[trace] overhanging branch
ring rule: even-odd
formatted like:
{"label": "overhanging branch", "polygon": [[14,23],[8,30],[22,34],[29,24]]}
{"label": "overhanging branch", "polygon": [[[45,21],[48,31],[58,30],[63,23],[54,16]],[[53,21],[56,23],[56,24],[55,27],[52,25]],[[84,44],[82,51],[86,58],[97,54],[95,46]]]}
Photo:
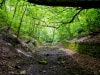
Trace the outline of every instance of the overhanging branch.
{"label": "overhanging branch", "polygon": [[82,9],[78,11],[72,18],[69,22],[63,22],[63,24],[67,24],[73,22],[75,18],[83,9]]}
{"label": "overhanging branch", "polygon": [[[60,25],[57,27],[57,30],[61,26],[66,24],[68,24],[73,22],[77,15],[79,14],[83,9],[80,9],[72,18],[69,22],[58,22],[58,23],[61,23],[62,25]],[[57,22],[56,23],[57,23]]]}
{"label": "overhanging branch", "polygon": [[28,0],[28,2],[40,5],[54,6],[64,6],[77,7],[90,8],[100,8],[100,0]]}
{"label": "overhanging branch", "polygon": [[83,9],[81,9],[75,14],[74,14],[70,21],[66,22],[51,22],[54,23],[60,23],[62,25],[56,26],[52,26],[46,25],[48,24],[44,21],[37,18],[33,18],[33,17],[31,18],[36,19],[40,21],[45,23],[45,25],[39,25],[42,26],[49,27],[58,29],[60,26],[67,24],[72,23],[76,17]]}

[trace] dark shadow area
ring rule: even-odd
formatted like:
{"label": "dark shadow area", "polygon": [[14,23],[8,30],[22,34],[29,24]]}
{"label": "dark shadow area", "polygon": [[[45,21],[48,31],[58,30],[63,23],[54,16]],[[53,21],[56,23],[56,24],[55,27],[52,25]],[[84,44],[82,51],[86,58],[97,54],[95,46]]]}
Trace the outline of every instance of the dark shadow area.
{"label": "dark shadow area", "polygon": [[85,54],[93,57],[100,58],[100,43],[78,43],[77,47],[77,51],[82,54]]}

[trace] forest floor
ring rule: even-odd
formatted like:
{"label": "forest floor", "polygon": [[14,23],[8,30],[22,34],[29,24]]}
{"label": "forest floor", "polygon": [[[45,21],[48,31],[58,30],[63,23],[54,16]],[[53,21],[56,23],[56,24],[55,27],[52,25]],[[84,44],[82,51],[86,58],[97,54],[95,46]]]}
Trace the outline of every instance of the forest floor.
{"label": "forest floor", "polygon": [[[24,48],[17,46],[17,47],[13,45],[12,45],[11,41],[8,41],[13,39],[10,38],[10,40],[7,36],[6,38],[1,35],[0,36],[0,75],[100,75],[100,59],[95,58],[85,55],[80,54],[72,51],[71,50],[53,46],[41,46],[36,48],[32,51],[28,51],[24,50]],[[7,41],[6,39],[7,39],[8,39]]]}

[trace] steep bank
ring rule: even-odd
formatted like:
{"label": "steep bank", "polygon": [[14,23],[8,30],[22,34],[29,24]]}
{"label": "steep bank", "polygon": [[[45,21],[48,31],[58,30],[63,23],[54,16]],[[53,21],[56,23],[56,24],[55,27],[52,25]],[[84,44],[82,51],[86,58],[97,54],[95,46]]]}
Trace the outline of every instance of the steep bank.
{"label": "steep bank", "polygon": [[85,54],[93,57],[100,58],[100,34],[98,34],[94,36],[93,35],[85,36],[87,37],[82,37],[78,39],[76,39],[69,41],[66,40],[62,42],[62,46],[65,48],[67,48],[80,53],[83,54]]}

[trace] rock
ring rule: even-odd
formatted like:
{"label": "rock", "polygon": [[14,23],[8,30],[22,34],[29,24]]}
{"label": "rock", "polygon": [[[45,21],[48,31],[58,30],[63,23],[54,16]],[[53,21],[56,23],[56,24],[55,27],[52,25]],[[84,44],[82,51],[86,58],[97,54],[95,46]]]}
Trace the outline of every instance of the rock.
{"label": "rock", "polygon": [[21,71],[20,72],[21,75],[26,75],[26,70],[23,70]]}
{"label": "rock", "polygon": [[67,61],[61,61],[61,64],[63,64]]}
{"label": "rock", "polygon": [[14,72],[12,71],[10,71],[9,74],[14,74]]}
{"label": "rock", "polygon": [[17,65],[15,67],[16,69],[20,69],[21,67]]}
{"label": "rock", "polygon": [[18,53],[23,54],[23,55],[28,57],[32,57],[32,53],[30,52],[26,52],[19,49],[16,49]]}
{"label": "rock", "polygon": [[100,70],[99,71],[100,73]]}
{"label": "rock", "polygon": [[48,71],[44,70],[41,72],[45,73]]}

